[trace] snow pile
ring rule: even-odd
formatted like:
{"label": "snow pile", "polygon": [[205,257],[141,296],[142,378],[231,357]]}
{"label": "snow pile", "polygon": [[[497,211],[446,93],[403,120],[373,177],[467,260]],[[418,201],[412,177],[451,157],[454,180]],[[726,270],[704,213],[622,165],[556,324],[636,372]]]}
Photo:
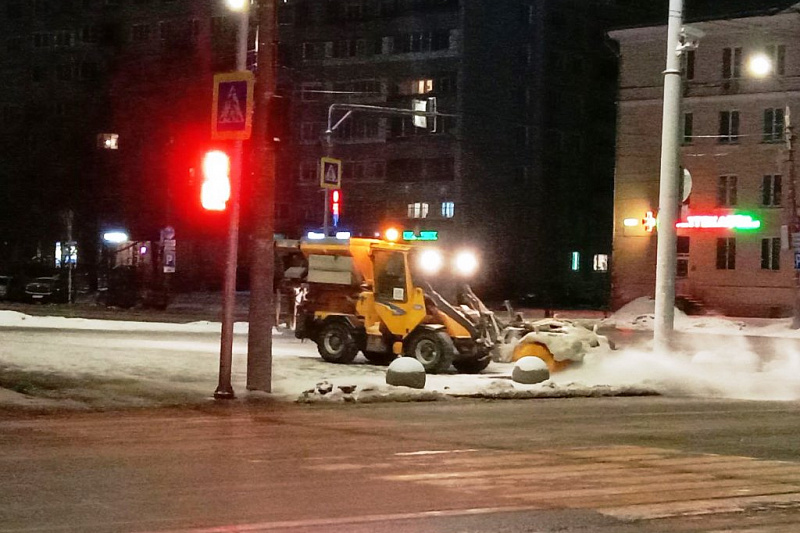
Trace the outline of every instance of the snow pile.
{"label": "snow pile", "polygon": [[[653,330],[655,314],[655,300],[648,297],[640,297],[625,305],[608,318],[601,321],[602,326],[615,327],[622,329],[647,330]],[[685,331],[702,330],[709,332],[722,332],[727,333],[744,330],[748,326],[741,320],[733,320],[728,318],[715,316],[689,316],[679,309],[674,309],[675,319],[674,323],[676,329]]]}
{"label": "snow pile", "polygon": [[[199,321],[181,324],[152,322],[126,321],[115,321],[95,319],[71,318],[56,316],[32,316],[12,311],[0,310],[0,327],[26,327],[44,329],[90,330],[99,331],[126,331],[171,332],[175,331],[186,332],[221,332],[221,322]],[[235,334],[246,334],[249,328],[247,322],[238,322],[233,325]]]}
{"label": "snow pile", "polygon": [[800,356],[795,345],[787,343],[778,350],[782,355],[770,361],[765,361],[742,343],[735,342],[726,346],[704,346],[681,353],[660,353],[631,349],[622,350],[598,356],[591,354],[586,357],[582,365],[575,365],[560,373],[553,376],[553,381],[563,384],[567,382],[579,382],[587,386],[598,385],[616,387],[645,387],[667,396],[691,396],[770,401],[791,401],[800,399]]}

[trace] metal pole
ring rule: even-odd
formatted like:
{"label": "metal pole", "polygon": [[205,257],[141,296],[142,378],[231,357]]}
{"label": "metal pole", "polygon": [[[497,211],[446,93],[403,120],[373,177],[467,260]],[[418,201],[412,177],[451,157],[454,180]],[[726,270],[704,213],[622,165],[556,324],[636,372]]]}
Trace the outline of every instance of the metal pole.
{"label": "metal pole", "polygon": [[[790,241],[794,241],[793,236],[800,232],[800,220],[797,209],[797,189],[795,173],[795,138],[793,126],[791,120],[791,110],[787,104],[784,114],[785,128],[784,132],[787,151],[787,174],[789,190],[789,202],[791,211],[789,219],[790,237]],[[795,265],[794,278],[794,288],[795,292],[794,307],[794,314],[791,329],[800,329],[800,272]],[[793,254],[792,261],[794,265],[794,255],[799,251],[794,247],[793,242],[790,242],[790,249]]]}
{"label": "metal pole", "polygon": [[276,155],[275,136],[284,134],[268,129],[274,117],[270,114],[271,102],[275,99],[276,81],[277,24],[275,0],[259,0],[258,52],[255,91],[256,91],[253,144],[254,148],[253,223],[252,252],[250,274],[250,289],[249,326],[247,364],[247,389],[271,392],[272,370],[272,329],[275,320],[274,291],[275,263],[274,228]]}
{"label": "metal pole", "polygon": [[664,93],[658,224],[655,300],[654,346],[661,350],[668,349],[674,326],[675,283],[677,259],[677,234],[676,227],[679,205],[680,140],[681,99],[682,83],[680,68],[679,46],[682,24],[683,0],[670,0],[668,24],[666,69],[664,73]]}
{"label": "metal pole", "polygon": [[[218,386],[214,393],[214,399],[233,399],[235,395],[231,382],[234,315],[235,305],[236,275],[238,260],[238,243],[243,154],[243,144],[242,140],[236,140],[234,146],[231,162],[231,203],[226,264],[223,294],[223,310],[220,355],[220,366]],[[249,10],[246,2],[241,11],[237,39],[236,71],[246,71],[246,66],[249,23]]]}

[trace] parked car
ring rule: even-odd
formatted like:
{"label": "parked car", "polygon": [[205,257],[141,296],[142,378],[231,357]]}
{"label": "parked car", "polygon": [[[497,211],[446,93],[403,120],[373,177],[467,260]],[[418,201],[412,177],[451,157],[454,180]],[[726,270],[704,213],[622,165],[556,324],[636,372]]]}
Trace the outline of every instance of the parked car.
{"label": "parked car", "polygon": [[10,294],[11,284],[12,280],[11,276],[0,275],[0,299],[9,299],[11,295]]}
{"label": "parked car", "polygon": [[67,287],[59,275],[34,278],[25,284],[24,292],[26,300],[34,302],[52,302],[64,303],[68,301]]}

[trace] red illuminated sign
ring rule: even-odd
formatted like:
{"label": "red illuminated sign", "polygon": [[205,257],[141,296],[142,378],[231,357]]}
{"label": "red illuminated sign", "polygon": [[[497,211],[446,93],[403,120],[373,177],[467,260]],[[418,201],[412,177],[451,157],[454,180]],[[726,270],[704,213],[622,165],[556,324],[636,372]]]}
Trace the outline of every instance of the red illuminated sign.
{"label": "red illuminated sign", "polygon": [[736,229],[740,230],[757,229],[761,227],[761,221],[753,218],[752,216],[744,214],[729,214],[727,215],[697,215],[687,216],[687,220],[676,223],[676,227],[680,229]]}

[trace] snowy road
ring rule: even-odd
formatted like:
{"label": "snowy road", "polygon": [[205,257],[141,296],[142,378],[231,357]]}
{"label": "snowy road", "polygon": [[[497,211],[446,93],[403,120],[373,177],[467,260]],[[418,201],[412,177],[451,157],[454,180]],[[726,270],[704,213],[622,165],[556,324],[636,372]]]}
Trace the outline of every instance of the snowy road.
{"label": "snowy road", "polygon": [[799,530],[800,472],[796,449],[797,404],[650,397],[497,402],[469,401],[416,404],[356,405],[340,408],[273,403],[236,409],[227,404],[187,409],[40,416],[30,419],[0,418],[0,533],[208,533],[237,532],[310,533],[492,533],[496,532],[627,533],[737,531],[787,533]]}

